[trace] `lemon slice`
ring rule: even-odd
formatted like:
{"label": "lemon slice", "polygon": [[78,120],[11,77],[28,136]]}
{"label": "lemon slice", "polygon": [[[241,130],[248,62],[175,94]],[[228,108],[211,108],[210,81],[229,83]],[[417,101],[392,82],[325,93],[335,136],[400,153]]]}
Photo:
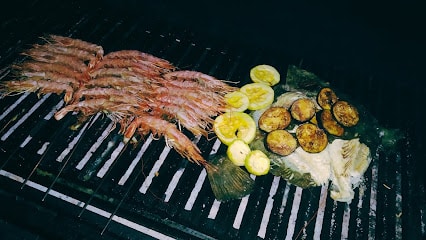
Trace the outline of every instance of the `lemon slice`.
{"label": "lemon slice", "polygon": [[227,112],[232,111],[239,112],[243,112],[248,109],[249,104],[249,100],[248,96],[243,93],[239,91],[233,91],[235,92],[227,93],[224,97],[225,101],[227,105],[226,108],[226,110]]}
{"label": "lemon slice", "polygon": [[249,144],[255,138],[256,132],[256,125],[252,117],[246,113],[240,112],[227,112],[217,117],[216,118],[213,125],[213,129],[215,133],[222,143],[228,146],[236,139],[240,139]]}
{"label": "lemon slice", "polygon": [[273,67],[269,65],[260,65],[253,67],[250,71],[250,78],[251,78],[253,82],[260,83],[264,83],[270,86],[273,86],[279,83],[280,79],[280,75],[278,71]]}
{"label": "lemon slice", "polygon": [[259,150],[252,150],[247,156],[245,160],[245,167],[249,173],[253,174],[257,176],[265,175],[269,172],[270,168],[270,160],[266,154]]}
{"label": "lemon slice", "polygon": [[236,139],[228,146],[227,151],[227,155],[228,157],[235,165],[240,166],[244,166],[246,157],[250,152],[251,150],[248,144],[242,140],[240,139]]}
{"label": "lemon slice", "polygon": [[248,96],[249,100],[249,104],[248,109],[251,110],[258,110],[266,107],[272,104],[274,99],[274,90],[270,86],[263,83],[251,83],[243,86],[240,89],[241,92]]}

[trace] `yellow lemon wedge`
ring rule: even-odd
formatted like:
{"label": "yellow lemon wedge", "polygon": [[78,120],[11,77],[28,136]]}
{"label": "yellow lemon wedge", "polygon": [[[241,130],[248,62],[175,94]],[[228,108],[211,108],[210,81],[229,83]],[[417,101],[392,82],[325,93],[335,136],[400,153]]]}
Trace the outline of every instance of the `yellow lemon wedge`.
{"label": "yellow lemon wedge", "polygon": [[270,168],[270,160],[266,154],[259,150],[252,150],[247,156],[245,160],[245,167],[249,173],[253,174],[257,176],[265,175],[269,172]]}
{"label": "yellow lemon wedge", "polygon": [[236,139],[229,145],[226,152],[229,159],[237,166],[244,166],[246,157],[251,151],[250,147],[247,143],[240,139]]}
{"label": "yellow lemon wedge", "polygon": [[227,112],[231,111],[238,112],[243,112],[248,109],[249,104],[249,100],[248,96],[243,93],[239,91],[233,91],[235,92],[227,93],[224,97],[225,101],[227,106],[226,105],[226,110]]}
{"label": "yellow lemon wedge", "polygon": [[216,118],[213,125],[213,129],[215,133],[222,143],[228,146],[236,139],[240,139],[249,144],[255,138],[256,132],[256,126],[255,122],[251,116],[246,113],[240,112],[226,112]]}
{"label": "yellow lemon wedge", "polygon": [[253,82],[260,83],[264,83],[270,86],[274,86],[280,82],[280,75],[278,71],[273,67],[272,66],[263,64],[264,65],[258,65],[254,67],[250,70],[250,78],[251,78]]}
{"label": "yellow lemon wedge", "polygon": [[251,83],[243,86],[240,89],[241,92],[248,96],[249,100],[249,104],[248,109],[251,110],[257,110],[265,108],[273,103],[274,97],[274,90],[269,85],[262,83]]}

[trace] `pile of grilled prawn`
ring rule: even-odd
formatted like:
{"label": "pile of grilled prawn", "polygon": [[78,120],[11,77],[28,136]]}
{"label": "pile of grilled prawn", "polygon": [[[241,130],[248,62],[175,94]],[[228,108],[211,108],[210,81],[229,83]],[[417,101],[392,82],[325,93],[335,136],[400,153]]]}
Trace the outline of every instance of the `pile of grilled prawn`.
{"label": "pile of grilled prawn", "polygon": [[125,50],[113,52],[104,55],[104,51],[101,46],[81,40],[55,35],[49,35],[44,38],[43,44],[36,44],[24,52],[27,57],[23,62],[13,66],[14,72],[12,80],[2,82],[0,86],[0,97],[28,92],[33,92],[40,95],[50,93],[61,95],[66,104],[56,112],[55,117],[58,121],[71,112],[78,112],[80,121],[85,121],[91,116],[98,113],[105,113],[111,120],[120,125],[120,134],[124,135],[123,141],[127,142],[136,134],[145,135],[151,133],[155,136],[164,137],[167,144],[188,160],[208,168],[212,167],[203,157],[198,147],[181,131],[183,127],[195,135],[208,136],[215,116],[225,111],[226,104],[223,95],[236,90],[236,87],[230,86],[226,82],[200,72],[187,70],[179,70],[168,61],[137,50]]}

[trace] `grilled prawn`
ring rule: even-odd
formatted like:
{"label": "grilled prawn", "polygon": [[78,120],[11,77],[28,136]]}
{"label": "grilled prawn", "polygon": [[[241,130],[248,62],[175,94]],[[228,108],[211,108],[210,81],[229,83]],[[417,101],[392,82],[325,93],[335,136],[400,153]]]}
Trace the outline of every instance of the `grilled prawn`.
{"label": "grilled prawn", "polygon": [[201,152],[197,146],[184,134],[180,131],[178,129],[175,124],[169,122],[158,117],[145,114],[144,115],[140,115],[131,122],[127,128],[124,134],[124,141],[127,142],[135,133],[139,133],[143,135],[150,133],[159,137],[164,136],[166,141],[166,143],[169,147],[174,148],[177,152],[190,161],[204,166],[207,164],[206,160],[202,157]]}
{"label": "grilled prawn", "polygon": [[53,35],[44,38],[45,44],[37,44],[23,53],[29,59],[14,66],[15,74],[14,79],[0,84],[0,97],[27,92],[34,92],[40,94],[53,93],[64,96],[65,105],[55,113],[55,119],[60,120],[70,112],[79,113],[77,127],[94,115],[102,112],[121,127],[119,133],[123,135],[123,141],[127,143],[136,134],[142,135],[151,134],[164,138],[168,146],[175,149],[182,157],[205,168],[208,173],[213,192],[218,199],[224,200],[223,195],[240,198],[248,193],[253,181],[247,174],[237,167],[231,168],[205,160],[196,144],[189,139],[181,130],[184,128],[193,134],[207,137],[212,130],[213,118],[226,110],[225,94],[238,90],[223,81],[203,73],[195,71],[177,70],[169,61],[135,50],[124,50],[109,53],[105,55],[102,47],[82,40]]}
{"label": "grilled prawn", "polygon": [[71,101],[73,94],[73,88],[68,84],[59,82],[49,81],[41,79],[27,79],[29,80],[15,81],[8,81],[1,83],[0,88],[0,95],[1,97],[9,95],[19,94],[27,92],[36,92],[40,94],[54,93],[59,95],[65,92],[63,101],[67,103]]}
{"label": "grilled prawn", "polygon": [[156,135],[165,137],[169,146],[173,147],[184,157],[201,165],[205,165],[205,161],[196,145],[190,141],[188,137],[179,130],[183,127],[196,135],[209,136],[214,117],[225,111],[225,105],[224,95],[237,89],[220,80],[200,72],[183,70],[179,71],[168,61],[149,54],[134,50],[125,50],[108,53],[104,57],[104,51],[101,46],[80,40],[55,35],[51,35],[45,38],[46,43],[41,45],[35,45],[23,53],[30,59],[14,66],[18,79],[1,84],[1,95],[18,94],[24,92],[37,92],[41,94],[49,93],[63,94],[66,105],[55,114],[55,119],[60,120],[69,112],[79,112],[82,119],[97,113],[104,113],[121,126],[121,130],[126,141],[135,134],[146,134],[150,132]]}

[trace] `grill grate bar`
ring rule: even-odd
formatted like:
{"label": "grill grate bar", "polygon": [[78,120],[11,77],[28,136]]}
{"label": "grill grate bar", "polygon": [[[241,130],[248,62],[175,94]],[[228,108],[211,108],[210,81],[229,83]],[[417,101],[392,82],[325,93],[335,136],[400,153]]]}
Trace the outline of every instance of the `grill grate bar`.
{"label": "grill grate bar", "polygon": [[351,210],[348,204],[345,204],[344,212],[343,217],[342,224],[341,239],[348,239],[349,230],[349,226],[350,214]]}
{"label": "grill grate bar", "polygon": [[137,180],[139,175],[141,174],[141,171],[138,171],[140,172],[136,175],[138,176],[134,178],[127,190],[123,196],[120,200],[116,207],[109,218],[102,230],[100,234],[103,235],[106,230],[111,222],[114,216],[116,216],[116,214],[119,209],[123,203],[124,201],[127,197],[130,191],[133,187]]}
{"label": "grill grate bar", "polygon": [[287,229],[286,238],[284,239],[288,240],[291,240],[294,234],[296,224],[297,216],[299,209],[300,204],[302,195],[302,190],[300,187],[296,187],[296,191],[294,196],[293,203],[291,210],[291,214],[289,218],[289,224]]}
{"label": "grill grate bar", "polygon": [[327,184],[323,186],[322,185],[321,190],[319,203],[319,207],[316,213],[315,227],[314,230],[314,239],[320,239],[320,234],[321,236],[322,229],[325,213],[326,204],[328,193],[328,184]]}
{"label": "grill grate bar", "polygon": [[401,215],[403,211],[402,204],[403,200],[402,191],[402,178],[401,174],[402,170],[401,161],[401,156],[399,153],[396,157],[395,166],[396,166],[395,183],[394,187],[395,191],[395,211],[396,215],[395,222],[395,231],[394,235],[396,238],[394,239],[402,239],[402,220]]}
{"label": "grill grate bar", "polygon": [[[42,162],[45,158],[45,157],[48,152],[47,150],[53,145],[50,145],[50,143],[43,153],[39,151],[37,151],[38,155],[40,152],[41,157],[40,158],[34,166],[31,171],[25,179],[22,185],[21,184],[21,189],[23,189],[26,185],[26,184],[36,171]],[[59,136],[59,133],[54,134],[57,136]],[[42,145],[45,146],[46,146],[47,142],[46,143]]]}
{"label": "grill grate bar", "polygon": [[86,153],[76,166],[76,169],[81,170],[83,169],[92,156],[94,152],[98,149],[107,137],[112,131],[115,126],[115,122],[111,122],[102,133],[98,139],[97,140]]}
{"label": "grill grate bar", "polygon": [[[164,194],[164,201],[167,202],[169,201],[180,180],[180,179],[185,171],[186,168],[189,162],[184,159],[181,163],[179,169],[176,171],[168,185],[168,186]],[[200,138],[200,136],[198,136],[192,141],[196,144],[199,142]]]}
{"label": "grill grate bar", "polygon": [[[52,109],[47,115],[43,118],[46,122],[42,122],[45,123],[50,120],[51,118],[52,120],[52,118],[58,109],[59,110],[64,104],[64,103],[61,99]],[[41,125],[40,123],[39,127]]]}
{"label": "grill grate bar", "polygon": [[275,199],[273,199],[277,191],[281,177],[274,176],[274,179],[270,189],[269,195],[263,214],[260,227],[258,233],[257,237],[265,238],[266,233],[266,229],[268,225],[270,216],[271,215],[272,207],[274,200]]}
{"label": "grill grate bar", "polygon": [[183,174],[185,170],[185,167],[180,167],[173,176],[171,181],[166,190],[164,194],[164,202],[169,202],[172,195],[177,186],[179,181]]}
{"label": "grill grate bar", "polygon": [[32,108],[23,116],[5,133],[4,133],[0,139],[1,141],[5,141],[15,130],[29,118],[51,95],[50,93],[45,95],[35,104],[34,104]]}
{"label": "grill grate bar", "polygon": [[362,222],[361,220],[363,216],[362,215],[362,211],[359,210],[362,209],[364,201],[363,198],[362,194],[359,194],[358,197],[357,209],[358,209],[357,213],[356,217],[357,216],[355,223],[354,223],[357,227],[355,234],[355,235],[357,238],[361,238],[364,234],[362,230],[363,230],[362,226]]}
{"label": "grill grate bar", "polygon": [[[263,210],[263,214],[260,227],[258,229],[257,233],[259,238],[265,238],[268,232],[267,227],[270,220],[270,214],[272,209],[268,207],[273,203],[273,197],[275,196],[279,183],[276,179],[274,179],[266,205],[267,207]],[[289,224],[287,227],[287,234],[288,238],[294,237],[297,229],[296,221],[299,219],[298,215],[299,208],[302,198],[302,190],[296,189],[295,195],[291,209],[290,220]],[[378,184],[378,178],[379,174],[378,170],[379,166],[378,164],[372,166],[372,186],[370,194],[370,222],[376,218],[376,208],[377,200],[376,200]],[[349,224],[350,226],[352,212],[348,205],[343,210],[342,224],[339,237],[344,238],[349,237]],[[184,210],[191,211],[202,185],[204,185],[199,183],[204,181],[206,174],[200,173],[199,178],[196,183],[195,187],[192,191],[196,193],[194,198],[194,193],[191,193],[186,205],[185,204]],[[249,199],[248,197],[241,201],[233,225],[234,229],[239,229],[242,221],[242,216],[245,216],[243,211],[241,215],[240,209],[245,209]],[[340,222],[339,218],[337,214],[339,210],[336,204],[334,204],[333,213],[329,232],[330,232],[329,238],[335,238],[335,232],[337,223]],[[62,173],[71,157],[70,152],[66,154],[61,154],[58,156],[68,156],[67,160],[62,162],[63,164],[51,186],[45,190],[45,196],[51,195],[52,187]],[[121,208],[122,204],[128,196],[128,194],[134,183],[132,183],[121,200],[119,205],[115,209],[109,217],[109,221],[105,226],[104,232],[106,230],[110,223],[116,215],[117,211]],[[315,232],[316,236],[319,236],[322,230],[322,226],[321,222],[324,216],[324,207],[321,209],[322,215],[318,214],[315,227]],[[210,209],[209,219],[215,219],[216,215],[212,216],[210,213],[214,212],[216,207],[216,214],[219,209],[220,203],[215,201]],[[110,165],[103,171],[98,172],[97,177],[106,179],[107,177],[106,172],[114,167]],[[326,195],[326,191],[322,190],[319,202],[319,205],[322,206]],[[396,188],[401,188],[401,176],[396,174]],[[165,160],[169,154],[170,149],[168,150],[163,150],[163,152],[159,158]],[[376,235],[375,228],[369,225],[369,234],[371,238]],[[357,204],[359,210],[363,204],[363,198],[360,196]],[[141,149],[141,156],[134,159],[133,166],[136,166],[137,162],[142,158],[143,153]],[[71,147],[66,148],[62,153],[68,149],[77,149],[79,145],[78,143]],[[24,185],[28,185],[27,183],[34,172],[33,170],[29,177],[23,181]],[[111,164],[116,160],[120,159],[120,156],[111,156],[110,160],[115,159]],[[143,147],[145,151],[150,144],[145,142]],[[76,139],[82,140],[82,137],[79,137],[80,132],[69,145]],[[123,152],[123,147],[119,146],[116,151]],[[395,224],[395,231],[401,227],[400,224]],[[169,190],[167,194],[169,194],[168,200],[173,193],[174,192]],[[90,199],[83,208],[84,211],[91,201]],[[401,202],[400,196],[395,196],[398,198],[395,202]],[[160,166],[156,169],[155,164],[151,171],[158,170]],[[39,167],[42,157],[34,169]],[[214,146],[212,152],[218,149],[218,146]],[[396,163],[400,162],[400,157],[398,156]],[[284,199],[281,208],[285,208]],[[360,211],[358,211],[356,216],[360,216]],[[359,236],[364,235],[360,232],[358,232]],[[304,236],[306,236],[307,232],[303,232]],[[395,221],[401,222],[400,218]],[[109,131],[104,130],[105,133],[109,133]],[[402,209],[401,205],[397,208]],[[99,187],[104,183],[102,181]],[[85,128],[82,132],[86,132]],[[105,136],[101,138],[105,140]],[[28,140],[24,140],[24,142],[28,142]],[[164,149],[168,149],[167,145]],[[46,149],[45,153],[49,151]],[[58,161],[60,157],[55,160]],[[133,180],[136,181],[137,177]],[[96,193],[99,188],[94,192]],[[175,174],[179,172],[178,170]]]}
{"label": "grill grate bar", "polygon": [[[50,195],[50,191],[55,191],[51,189],[67,164],[72,154],[68,154],[79,147],[79,142],[82,138],[82,134],[86,132],[87,124],[68,145],[68,146],[59,156],[56,161],[61,162],[68,155],[67,159],[63,164],[58,174],[50,187],[46,189],[45,196]],[[265,238],[271,210],[269,207],[272,203],[278,187],[279,181],[274,178],[266,205],[267,207],[263,210],[263,214],[260,227],[258,229],[258,237]],[[294,236],[296,228],[296,224],[299,208],[302,198],[302,189],[296,189],[295,196],[291,210],[290,218],[290,222],[287,227],[288,239]],[[373,181],[370,196],[370,218],[375,219],[377,190],[373,190],[378,187],[378,164],[372,168],[372,177]],[[192,193],[191,193],[184,210],[191,211],[194,203],[203,184],[205,177],[205,173],[201,172]],[[114,152],[122,153],[125,150],[123,145],[119,145],[113,153],[110,159],[105,163],[104,167],[98,172],[97,177],[107,179],[106,172],[114,167],[108,163],[112,164],[121,156],[114,156]],[[349,206],[345,206],[343,217],[343,225],[340,232],[340,237],[344,238],[349,236],[349,228],[351,212]],[[237,213],[237,217],[234,218],[234,224],[233,226],[236,230],[240,228],[242,217],[245,214],[240,209],[245,209],[249,198],[247,197],[241,201]],[[329,238],[334,238],[334,233],[336,229],[336,225],[339,221],[337,215],[338,208],[336,204],[334,204],[333,215],[331,221]],[[109,220],[104,229],[105,230],[108,226],[121,206],[129,194],[125,194],[120,203],[110,215]],[[214,202],[210,210],[209,217],[211,219],[216,219],[216,214],[213,218],[210,213],[214,213],[216,207],[219,211],[220,202]],[[163,161],[167,158],[171,149],[166,146],[160,156]],[[322,224],[317,224],[321,218],[321,215],[318,215],[316,223],[315,231],[318,235],[321,231]],[[322,206],[327,194],[325,190],[321,191],[320,206]],[[28,178],[23,182],[26,186],[29,179],[40,164],[43,157],[42,157]],[[211,152],[212,155],[219,148],[220,143],[216,142]],[[103,132],[108,134],[98,139],[103,141],[110,132],[110,126]],[[143,153],[141,149],[142,155],[134,159],[135,163],[132,166],[136,166],[137,162],[142,158]],[[151,170],[151,172],[157,172],[161,166],[155,165]],[[358,209],[362,206],[363,202],[361,197],[358,198]],[[396,175],[397,183],[401,184],[401,176]],[[145,142],[143,148],[147,149],[151,142]],[[89,199],[82,211],[86,209],[91,200]],[[132,183],[125,193],[129,192],[133,185]],[[94,192],[96,193],[104,182],[102,182],[98,186],[99,188]],[[376,232],[369,232],[370,236],[374,236]],[[285,208],[284,199],[281,208]],[[324,207],[322,210],[322,217],[324,217]],[[378,152],[375,157],[380,158]],[[169,191],[170,197],[173,191]],[[288,195],[288,190],[284,193]],[[400,227],[397,223],[396,228]],[[199,138],[194,141],[198,142]],[[398,158],[397,163],[401,160]],[[24,142],[28,142],[28,140],[24,140]],[[96,145],[93,143],[92,147]],[[49,151],[46,149],[45,153]],[[136,181],[137,177],[133,180]]]}
{"label": "grill grate bar", "polygon": [[[74,152],[75,148],[69,151],[66,150],[70,148],[68,148],[62,152],[56,160],[56,161],[61,162],[63,162],[62,166],[52,182],[48,188],[44,196],[43,195],[42,201],[44,201],[48,194],[59,178],[59,177],[64,170],[68,163],[71,158],[71,157]],[[72,142],[72,143],[69,145],[74,144],[77,146],[81,139],[82,134],[83,136],[84,131],[89,124],[91,122],[89,122],[85,124],[85,125],[77,136]],[[35,171],[35,169],[39,166],[37,165],[33,170],[26,180],[27,181]],[[71,153],[66,159],[64,163],[63,161],[64,157],[65,159],[65,154],[63,153]]]}
{"label": "grill grate bar", "polygon": [[[188,166],[188,161],[184,160],[183,160],[180,165],[179,169],[176,171],[171,180],[164,194],[164,200],[165,202],[169,202],[170,199],[180,180],[180,179],[185,171],[187,164]],[[200,137],[198,137],[192,142],[197,143],[198,143],[200,139]]]}
{"label": "grill grate bar", "polygon": [[[192,236],[208,233],[210,238],[245,238],[282,239],[287,232],[286,239],[303,238],[319,238],[339,239],[352,238],[373,239],[383,237],[401,239],[407,234],[405,217],[416,210],[405,209],[412,200],[414,190],[406,190],[414,186],[410,181],[414,169],[405,169],[410,154],[399,153],[395,156],[376,151],[370,170],[366,174],[367,183],[362,187],[363,193],[357,193],[352,204],[340,204],[329,199],[327,186],[311,190],[303,190],[290,185],[280,178],[272,177],[257,178],[260,187],[251,195],[230,203],[222,203],[214,199],[206,185],[206,172],[182,159],[162,141],[156,141],[150,134],[138,148],[130,149],[120,142],[120,136],[114,132],[114,126],[109,120],[93,119],[92,126],[86,125],[78,132],[71,132],[69,139],[60,138],[58,133],[48,133],[46,138],[41,136],[52,119],[53,113],[63,102],[50,103],[54,96],[33,103],[29,93],[13,99],[0,116],[0,121],[4,122],[1,132],[6,131],[0,141],[2,152],[0,175],[39,190],[46,196],[52,196],[80,207],[79,217],[88,210],[106,218],[101,234],[112,230],[114,221],[142,232],[148,232],[160,227],[146,228],[143,222],[128,220],[146,216],[141,212],[145,211],[165,221],[158,223],[169,227],[177,223],[188,228],[184,232],[196,231]],[[211,48],[203,48],[194,43],[185,41],[185,36],[169,34],[175,30],[170,26],[160,33],[142,27],[144,20],[130,23],[123,20],[115,21],[104,19],[100,25],[98,16],[103,13],[99,12],[79,17],[72,27],[62,25],[52,29],[58,32],[64,27],[69,36],[80,36],[106,46],[129,47],[137,46],[160,57],[170,54],[170,59],[176,58],[176,67],[202,70],[216,76],[225,75],[225,79],[242,79],[251,63],[268,62],[259,55],[249,56],[238,53],[236,59],[230,59],[229,48],[218,53]],[[193,141],[206,153],[214,154],[224,148],[217,139],[214,143],[206,143],[206,139],[194,137]],[[24,155],[23,160],[33,160],[24,156],[35,153],[41,158],[29,163],[30,174],[25,174],[26,169],[19,169],[21,149]],[[50,109],[42,120],[32,127],[29,134],[22,134],[43,107]],[[86,195],[73,195],[78,191],[60,181],[64,179],[91,191]],[[14,117],[10,116],[21,106],[27,110],[17,115],[21,118],[13,125]],[[37,170],[52,172],[52,178],[38,176]],[[8,51],[8,58],[24,44],[21,40],[16,45],[16,49]],[[165,239],[170,238],[164,234],[154,231],[154,237]],[[61,122],[63,131],[72,118],[68,117]],[[148,163],[146,169],[138,169],[145,159]],[[109,202],[99,197],[106,194],[113,200]],[[29,105],[40,104],[31,113]],[[93,139],[87,136],[93,131],[97,133]],[[418,226],[424,231],[424,218]],[[68,178],[75,175],[84,176],[76,179]],[[148,177],[143,178],[145,170],[149,172]],[[47,25],[51,20],[39,24]],[[386,211],[387,205],[393,209]],[[420,219],[424,213],[420,211]],[[238,83],[244,84],[245,79]],[[20,144],[14,144],[17,139]]]}
{"label": "grill grate bar", "polygon": [[70,156],[69,154],[73,152],[73,150],[77,148],[82,138],[86,132],[86,130],[91,124],[92,123],[98,119],[101,114],[99,113],[93,117],[86,123],[83,126],[78,133],[68,145],[61,153],[56,159],[57,162],[63,162],[63,161],[67,155],[69,159],[70,158],[72,154]]}
{"label": "grill grate bar", "polygon": [[[103,185],[105,183],[108,176],[111,172],[112,167],[116,164],[116,161],[113,161],[110,166],[105,172],[102,177],[100,177],[101,180],[97,185],[95,189],[92,193],[87,201],[85,202],[83,207],[78,215],[78,217],[81,217],[83,213],[87,208],[91,202],[92,202],[96,195],[99,191]],[[119,152],[120,156],[122,154],[124,150]],[[110,220],[112,217],[112,216],[116,214],[112,214],[111,215]],[[124,149],[126,148],[124,147],[123,147]]]}
{"label": "grill grate bar", "polygon": [[157,160],[149,173],[149,174],[145,179],[143,183],[139,189],[139,193],[140,192],[144,194],[148,191],[148,189],[152,183],[153,178],[154,178],[161,166],[164,162],[171,149],[167,144],[161,153],[160,158]]}
{"label": "grill grate bar", "polygon": [[[377,195],[378,175],[378,161],[373,161],[371,164],[371,175],[370,204],[369,217],[368,238],[370,239],[374,239],[375,237],[376,216],[377,206]],[[379,157],[378,152],[376,152],[376,159],[380,158]]]}
{"label": "grill grate bar", "polygon": [[[52,117],[52,114],[55,110],[56,109],[64,103],[61,101],[51,110],[49,114],[48,114],[42,119],[45,121],[42,121],[33,128],[30,131],[28,135],[25,139],[19,146],[19,148],[16,148],[15,152],[23,148],[32,140],[33,136],[36,136],[42,129],[50,118]],[[41,148],[37,152],[37,154],[41,155],[45,154],[44,153],[48,148],[49,142],[45,142]],[[0,168],[1,169],[3,169],[10,159],[9,157],[5,162]],[[20,103],[26,96],[22,96],[23,98],[19,98],[16,103]],[[8,110],[13,110],[12,107],[9,107]],[[18,105],[12,104],[13,108]],[[6,125],[4,128],[8,127]],[[10,155],[13,156],[14,154]],[[28,94],[23,94],[26,95]],[[22,124],[24,123],[23,121]],[[11,130],[10,128],[9,131]]]}
{"label": "grill grate bar", "polygon": [[[243,218],[245,211],[247,208],[248,202],[250,195],[246,195],[248,196],[243,197],[241,201],[240,202],[237,212],[237,213],[232,226],[236,229],[240,229]],[[216,202],[218,203],[218,207],[220,206],[220,202],[216,200],[215,199],[215,204]],[[255,178],[252,174],[252,178],[254,179]]]}
{"label": "grill grate bar", "polygon": [[153,139],[153,137],[151,133],[145,141],[141,149],[138,153],[136,157],[134,158],[132,162],[129,166],[125,173],[120,179],[118,183],[120,185],[124,185],[134,170],[136,166],[142,158],[149,145],[150,145]]}
{"label": "grill grate bar", "polygon": [[120,142],[118,146],[116,148],[111,155],[112,156],[108,159],[97,173],[96,176],[100,178],[103,178],[115,162],[123,153],[128,145],[126,143]]}
{"label": "grill grate bar", "polygon": [[[239,229],[241,224],[246,207],[248,203],[249,195],[244,197],[240,200],[240,203],[235,217],[233,223],[233,228],[235,229]],[[241,55],[238,55],[238,57],[233,63],[225,78],[225,80],[229,80],[233,78],[235,72],[238,66],[241,65]],[[218,213],[219,209],[221,205],[221,202],[215,199],[214,199],[213,203],[211,207],[208,215],[207,218],[211,219],[215,219]],[[214,144],[218,146],[217,147],[213,147],[213,149],[210,154],[211,155],[216,154],[217,151],[221,145],[221,143],[218,139]],[[201,185],[201,180],[203,181],[205,180],[205,176],[201,173],[197,182]],[[208,73],[210,74],[214,74],[213,69],[212,67],[212,70]],[[252,178],[255,179],[255,176],[251,175]],[[189,208],[184,208],[189,211]],[[225,51],[220,52],[224,54]],[[257,61],[257,56],[256,59]]]}
{"label": "grill grate bar", "polygon": [[[4,119],[7,115],[11,112],[23,101],[31,94],[29,93],[24,93],[11,105],[0,115],[0,120]],[[3,129],[7,127],[7,125],[3,127]],[[2,141],[4,141],[3,139]]]}
{"label": "grill grate bar", "polygon": [[[215,219],[216,216],[220,206],[220,201],[219,201],[215,199],[209,212],[208,218],[213,219]],[[220,140],[218,139],[217,138],[214,144],[210,153],[210,155],[216,154],[221,144]]]}
{"label": "grill grate bar", "polygon": [[203,169],[200,174],[194,187],[191,192],[190,196],[187,201],[184,208],[186,210],[191,211],[193,207],[195,201],[198,195],[205,180],[207,176],[207,173],[205,169]]}
{"label": "grill grate bar", "polygon": [[[58,180],[61,174],[64,170],[76,149],[82,138],[82,137],[85,133],[86,128],[91,125],[92,122],[96,121],[99,115],[98,113],[95,117],[90,119],[83,127],[80,131],[79,133],[68,146],[59,156],[56,160],[58,162],[63,162],[62,166],[52,182],[49,186],[46,192],[42,198],[42,201],[45,201],[46,198],[53,187]],[[33,173],[34,173],[36,168],[38,168],[38,165],[36,165],[31,173],[27,178],[28,179],[30,178]],[[68,155],[64,163],[63,160],[67,155]],[[41,162],[42,157],[39,162]]]}
{"label": "grill grate bar", "polygon": [[[152,237],[159,239],[171,240],[175,238],[173,238],[164,234],[131,221],[125,218],[115,215],[112,218],[112,220],[123,225],[131,228]],[[102,217],[109,218],[112,214],[102,209],[95,206],[91,205],[84,206],[82,201],[79,200],[59,192],[53,190],[48,193],[52,196],[79,207],[84,207],[89,211],[97,214]],[[16,181],[22,183],[25,181],[22,177],[6,171],[0,169],[0,175]],[[30,180],[25,184],[28,186],[38,190],[45,193],[48,189],[44,186]]]}

